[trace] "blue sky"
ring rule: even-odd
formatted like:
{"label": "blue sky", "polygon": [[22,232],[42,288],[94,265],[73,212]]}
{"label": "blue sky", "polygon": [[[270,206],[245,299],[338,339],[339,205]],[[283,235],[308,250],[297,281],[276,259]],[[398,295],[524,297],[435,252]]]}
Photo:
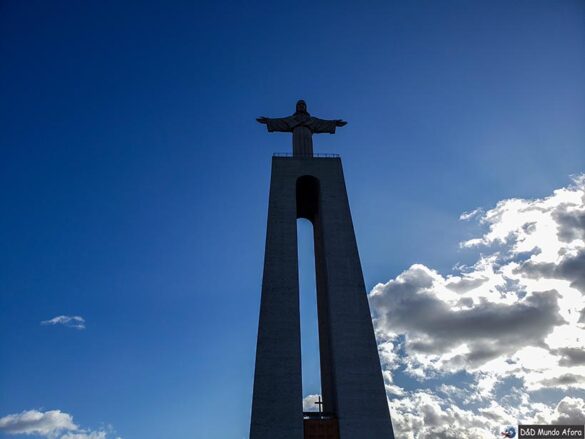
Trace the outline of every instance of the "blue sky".
{"label": "blue sky", "polygon": [[[198,437],[244,438],[248,432],[265,231],[271,153],[290,151],[292,141],[286,134],[269,134],[254,118],[292,114],[297,98],[306,99],[310,113],[323,118],[343,118],[350,123],[333,135],[315,137],[315,151],[341,153],[367,289],[393,281],[416,263],[447,277],[455,264],[475,264],[483,250],[458,244],[482,236],[485,224],[458,220],[461,213],[514,198],[543,200],[585,170],[585,5],[579,1],[521,1],[307,2],[13,2],[0,3],[0,204],[0,417],[36,410],[71,414],[79,432],[125,438]],[[86,329],[40,323],[62,315],[83,317]],[[417,335],[417,328],[384,325],[387,337]],[[393,382],[408,389],[426,384],[399,372]],[[311,280],[308,246],[301,255],[305,290]],[[306,373],[306,394],[319,392],[315,375]],[[412,394],[411,402],[437,398]],[[398,369],[415,368],[414,363],[403,362]],[[0,428],[1,438],[14,436]],[[445,377],[446,386],[458,381]]]}

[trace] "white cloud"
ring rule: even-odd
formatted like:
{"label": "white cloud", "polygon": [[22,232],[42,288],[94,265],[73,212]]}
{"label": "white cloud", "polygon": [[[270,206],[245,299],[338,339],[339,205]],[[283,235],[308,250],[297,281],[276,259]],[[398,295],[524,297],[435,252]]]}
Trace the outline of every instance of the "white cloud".
{"label": "white cloud", "polygon": [[472,219],[484,213],[483,209],[482,208],[478,208],[471,211],[465,212],[460,215],[459,219],[463,221],[467,221]]}
{"label": "white cloud", "polygon": [[85,329],[85,319],[80,316],[71,316],[61,315],[48,320],[42,321],[40,325],[49,325],[53,326],[56,325],[60,325],[81,330]]}
{"label": "white cloud", "polygon": [[419,390],[410,393],[407,397],[391,401],[390,406],[395,436],[406,439],[491,439],[497,436],[499,425],[499,418],[494,419],[494,414],[500,414],[502,410],[493,406],[492,413],[477,413],[471,410],[465,410],[429,391]]}
{"label": "white cloud", "polygon": [[79,428],[73,422],[72,416],[59,410],[52,410],[44,412],[33,410],[25,411],[18,414],[13,414],[0,418],[0,432],[11,434],[35,434],[47,437],[53,437],[60,432],[67,430],[76,430]]}
{"label": "white cloud", "polygon": [[[558,388],[585,397],[585,203],[585,177],[578,177],[570,186],[556,190],[551,196],[540,199],[511,199],[502,201],[486,212],[480,209],[460,215],[462,220],[478,219],[487,229],[482,235],[462,243],[462,247],[472,249],[481,246],[482,253],[473,266],[455,268],[453,273],[442,274],[424,265],[415,264],[393,279],[375,286],[369,296],[397,436],[417,439],[458,437],[465,438],[496,437],[498,426],[517,423],[520,419],[528,421],[580,420],[585,407],[584,398],[570,396],[560,400],[536,401],[534,391]],[[408,391],[400,387],[402,373],[420,381],[420,389]],[[455,388],[456,373],[468,377],[466,382]],[[496,403],[495,394],[503,391],[505,395]]]}
{"label": "white cloud", "polygon": [[51,439],[108,439],[109,435],[114,433],[111,427],[94,431],[87,429],[83,429],[74,423],[72,415],[58,410],[41,411],[37,410],[29,410],[16,414],[11,414],[0,418],[0,433],[15,435],[36,435]]}
{"label": "white cloud", "polygon": [[559,316],[558,295],[556,291],[535,291],[519,300],[515,297],[513,303],[507,304],[505,298],[496,298],[492,301],[469,296],[470,302],[462,302],[463,297],[445,292],[447,280],[421,265],[414,265],[395,280],[375,286],[370,297],[377,319],[377,327],[387,333],[407,334],[406,348],[410,353],[436,358],[435,366],[446,367],[453,370],[465,368],[476,369],[491,360],[505,354],[510,354],[527,345],[540,346],[555,327],[565,321]]}
{"label": "white cloud", "polygon": [[581,425],[585,424],[585,400],[580,398],[564,397],[555,408],[551,419],[549,419],[549,423],[558,424],[577,425]]}

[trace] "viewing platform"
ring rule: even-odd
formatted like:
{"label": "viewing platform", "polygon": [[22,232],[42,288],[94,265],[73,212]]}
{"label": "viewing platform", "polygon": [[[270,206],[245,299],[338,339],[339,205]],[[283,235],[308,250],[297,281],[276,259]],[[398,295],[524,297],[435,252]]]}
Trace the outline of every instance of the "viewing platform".
{"label": "viewing platform", "polygon": [[285,153],[273,153],[273,157],[292,158],[340,158],[340,154],[326,153],[301,154]]}

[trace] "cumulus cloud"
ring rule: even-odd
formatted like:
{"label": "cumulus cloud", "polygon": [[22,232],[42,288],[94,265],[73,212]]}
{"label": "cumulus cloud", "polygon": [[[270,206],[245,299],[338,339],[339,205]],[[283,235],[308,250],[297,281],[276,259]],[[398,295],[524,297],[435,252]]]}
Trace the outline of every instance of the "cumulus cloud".
{"label": "cumulus cloud", "polygon": [[464,277],[454,276],[446,285],[446,287],[451,290],[456,292],[463,293],[467,292],[478,287],[487,281],[488,279],[484,277],[479,277],[473,278],[468,276]]}
{"label": "cumulus cloud", "polygon": [[554,424],[577,425],[581,425],[585,424],[585,400],[578,398],[564,397],[555,408],[555,410],[549,422]]}
{"label": "cumulus cloud", "polygon": [[[113,432],[111,428],[97,430],[95,431],[81,428],[74,423],[72,415],[58,410],[41,411],[37,410],[29,410],[16,414],[11,414],[0,418],[0,433],[15,435],[35,435],[44,437],[50,439],[108,439]],[[122,439],[118,437],[115,439]]]}
{"label": "cumulus cloud", "polygon": [[516,269],[516,273],[523,274],[531,278],[537,279],[546,278],[566,280],[569,281],[571,286],[577,289],[585,295],[585,248],[574,254],[566,254],[562,256],[558,262],[541,262],[527,261],[522,264]]}
{"label": "cumulus cloud", "polygon": [[475,304],[471,298],[468,306],[459,306],[460,298],[442,297],[438,291],[448,285],[447,281],[438,274],[421,265],[414,265],[395,279],[385,284],[378,284],[371,293],[370,298],[378,317],[377,326],[383,333],[408,333],[407,348],[411,351],[427,354],[455,353],[455,348],[464,348],[449,360],[453,365],[459,364],[463,367],[477,367],[505,353],[512,353],[527,345],[542,345],[546,336],[551,332],[553,327],[564,321],[559,315],[558,296],[556,291],[533,292],[522,299],[510,304],[503,302],[491,302],[481,297]]}
{"label": "cumulus cloud", "polygon": [[429,391],[418,390],[411,393],[406,397],[392,401],[390,405],[395,436],[408,439],[492,439],[497,431],[499,418],[495,420],[493,414],[478,413],[471,410],[465,410]]}
{"label": "cumulus cloud", "polygon": [[18,414],[13,414],[0,418],[0,431],[9,434],[34,434],[49,437],[53,437],[60,432],[67,430],[76,430],[79,428],[73,422],[72,416],[59,410],[52,410],[44,412],[33,410],[25,411]]}
{"label": "cumulus cloud", "polygon": [[585,349],[573,348],[561,348],[556,352],[562,356],[559,362],[559,366],[568,366],[585,365]]}
{"label": "cumulus cloud", "polygon": [[555,219],[558,225],[558,236],[561,241],[566,242],[570,242],[576,239],[585,239],[585,211],[569,204],[562,206],[553,213]]}
{"label": "cumulus cloud", "polygon": [[71,316],[61,315],[48,320],[42,321],[40,325],[49,325],[51,326],[60,325],[81,330],[85,329],[85,319],[80,316]]}
{"label": "cumulus cloud", "polygon": [[[415,264],[388,282],[376,285],[369,294],[386,386],[396,430],[402,438],[477,438],[497,436],[499,426],[506,424],[569,420],[582,424],[585,392],[585,239],[585,176],[575,179],[571,185],[554,191],[550,196],[538,199],[508,199],[487,210],[478,209],[461,215],[460,220],[477,220],[486,230],[481,235],[460,244],[462,248],[480,252],[476,263],[470,266],[457,266],[452,273],[442,274],[422,264]],[[535,391],[570,390],[573,396],[557,401],[549,391],[548,400],[536,397]],[[420,390],[408,390],[400,386],[404,375],[420,381]],[[455,373],[467,380],[456,387]],[[493,398],[503,392],[497,404]]]}

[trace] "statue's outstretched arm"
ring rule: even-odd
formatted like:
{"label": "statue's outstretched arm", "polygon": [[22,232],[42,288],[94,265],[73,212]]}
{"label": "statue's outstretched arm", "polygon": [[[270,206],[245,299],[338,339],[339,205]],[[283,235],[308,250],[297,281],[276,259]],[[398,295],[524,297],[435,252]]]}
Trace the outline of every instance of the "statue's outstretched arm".
{"label": "statue's outstretched arm", "polygon": [[292,127],[288,120],[291,118],[274,118],[260,117],[255,120],[262,124],[266,124],[269,132],[277,131],[282,132],[292,132]]}
{"label": "statue's outstretched arm", "polygon": [[327,133],[334,134],[336,127],[340,127],[344,126],[348,123],[340,119],[332,120],[326,120],[313,117],[311,119],[311,126],[313,133]]}

